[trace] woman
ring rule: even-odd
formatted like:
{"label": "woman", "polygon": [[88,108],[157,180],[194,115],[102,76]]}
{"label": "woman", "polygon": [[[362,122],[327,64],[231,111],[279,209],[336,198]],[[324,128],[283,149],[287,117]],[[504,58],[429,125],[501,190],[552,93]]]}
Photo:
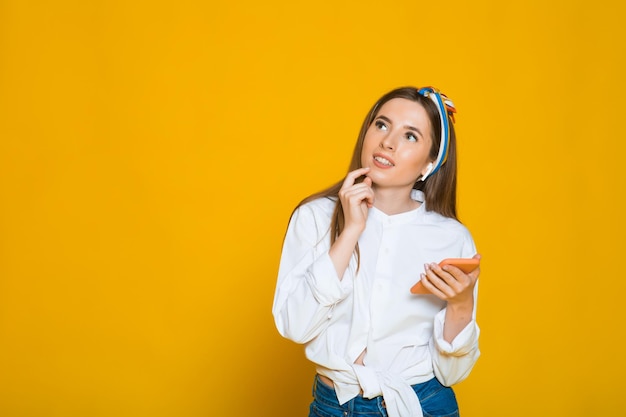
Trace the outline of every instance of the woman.
{"label": "woman", "polygon": [[[478,258],[472,236],[456,217],[456,138],[452,123],[454,110],[451,102],[434,88],[403,87],[389,92],[377,101],[366,116],[359,135],[347,176],[335,185],[302,201],[292,214],[284,241],[273,308],[277,329],[285,337],[304,345],[307,357],[317,365],[310,416],[376,415],[396,417],[419,416],[458,416],[458,407],[451,386],[467,377],[479,355],[478,343],[479,329],[475,321],[478,269],[467,274],[453,266],[438,267],[438,263],[446,257]],[[419,280],[428,294],[413,294],[410,290]]]}

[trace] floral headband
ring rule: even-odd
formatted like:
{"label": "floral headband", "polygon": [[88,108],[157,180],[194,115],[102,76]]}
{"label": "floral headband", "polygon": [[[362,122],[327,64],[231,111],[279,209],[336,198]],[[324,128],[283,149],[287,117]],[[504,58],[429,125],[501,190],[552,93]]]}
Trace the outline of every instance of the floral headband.
{"label": "floral headband", "polygon": [[449,142],[450,138],[449,121],[450,119],[454,124],[454,114],[456,110],[452,101],[446,96],[433,87],[426,87],[418,89],[419,94],[432,100],[435,104],[439,113],[441,124],[441,138],[438,155],[435,163],[430,165],[430,169],[422,176],[420,180],[423,181],[429,176],[437,172],[446,161],[448,153]]}

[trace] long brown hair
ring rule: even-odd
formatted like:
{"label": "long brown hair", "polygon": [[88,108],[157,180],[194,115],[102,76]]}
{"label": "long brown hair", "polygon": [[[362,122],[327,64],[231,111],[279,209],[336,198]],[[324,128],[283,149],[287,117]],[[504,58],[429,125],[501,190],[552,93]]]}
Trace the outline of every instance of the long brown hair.
{"label": "long brown hair", "polygon": [[[413,188],[424,192],[426,209],[457,220],[456,201],[457,168],[456,155],[456,138],[453,123],[449,123],[450,135],[447,160],[436,173],[431,175],[424,181],[417,181]],[[441,125],[437,108],[431,100],[418,93],[418,89],[414,87],[402,87],[393,90],[382,96],[372,107],[367,114],[362,124],[354,150],[348,172],[361,168],[361,156],[365,135],[368,129],[377,116],[379,109],[387,102],[396,98],[402,98],[419,103],[426,111],[430,122],[432,134],[432,144],[429,157],[434,161],[437,157],[441,139]],[[302,205],[319,198],[332,198],[335,202],[335,206],[331,221],[330,230],[331,246],[343,230],[345,221],[341,202],[337,195],[344,181],[343,177],[335,184],[304,199],[297,205],[296,209]]]}

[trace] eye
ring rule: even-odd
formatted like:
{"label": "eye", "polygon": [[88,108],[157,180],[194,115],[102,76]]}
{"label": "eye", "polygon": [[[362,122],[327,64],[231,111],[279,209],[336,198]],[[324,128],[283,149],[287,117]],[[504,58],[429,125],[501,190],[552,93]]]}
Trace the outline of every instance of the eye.
{"label": "eye", "polygon": [[412,142],[416,142],[418,141],[418,137],[413,133],[411,132],[407,132],[406,135],[407,140],[411,141]]}
{"label": "eye", "polygon": [[380,130],[384,131],[388,130],[388,126],[383,122],[379,120],[378,120],[376,121],[375,122],[375,126]]}

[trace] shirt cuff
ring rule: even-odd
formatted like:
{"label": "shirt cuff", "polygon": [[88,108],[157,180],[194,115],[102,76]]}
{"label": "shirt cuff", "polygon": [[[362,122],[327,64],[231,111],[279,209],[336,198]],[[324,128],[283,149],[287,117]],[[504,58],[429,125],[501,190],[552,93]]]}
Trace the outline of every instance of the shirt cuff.
{"label": "shirt cuff", "polygon": [[319,257],[309,268],[306,275],[306,279],[316,300],[323,306],[330,306],[342,300],[351,292],[353,285],[352,280],[349,279],[351,267],[349,266],[344,275],[344,278],[340,280],[328,252],[326,252]]}
{"label": "shirt cuff", "polygon": [[463,356],[469,354],[475,347],[478,341],[479,329],[475,320],[471,320],[459,334],[455,337],[451,343],[447,342],[443,337],[443,332],[445,321],[446,308],[445,308],[435,315],[434,326],[434,337],[435,345],[440,354],[447,356]]}

